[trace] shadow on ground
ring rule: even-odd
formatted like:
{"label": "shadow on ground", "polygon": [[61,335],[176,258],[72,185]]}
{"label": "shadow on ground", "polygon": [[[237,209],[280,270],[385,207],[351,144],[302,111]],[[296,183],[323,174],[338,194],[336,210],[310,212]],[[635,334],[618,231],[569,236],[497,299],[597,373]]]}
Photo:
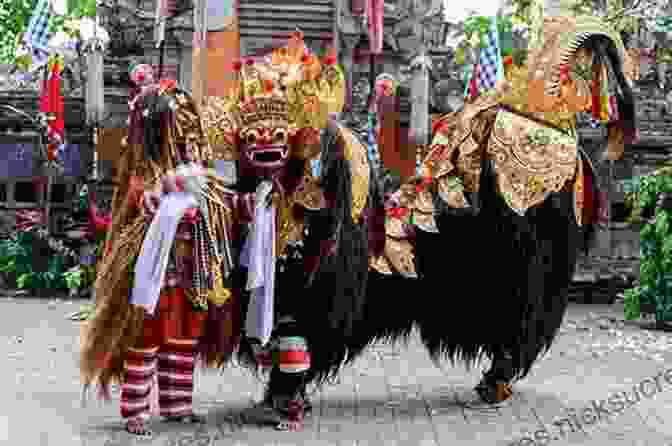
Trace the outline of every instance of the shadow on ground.
{"label": "shadow on ground", "polygon": [[471,425],[471,431],[490,430],[494,424],[509,425],[516,416],[507,412],[529,412],[530,406],[555,407],[558,415],[564,407],[554,394],[539,394],[528,388],[524,393],[516,392],[513,399],[497,407],[485,405],[479,402],[474,392],[467,388],[441,387],[432,390],[432,395],[419,396],[415,390],[418,386],[397,387],[398,391],[387,398],[379,397],[349,398],[322,396],[315,396],[313,413],[307,415],[303,432],[276,432],[272,426],[264,426],[245,422],[242,414],[251,406],[240,403],[207,403],[207,424],[198,426],[183,424],[166,424],[156,419],[150,424],[155,436],[151,439],[138,439],[126,433],[119,419],[89,420],[88,426],[81,431],[82,446],[160,445],[165,446],[207,446],[225,444],[257,445],[276,444],[303,444],[307,441],[316,440],[326,435],[330,436],[339,435],[353,440],[375,436],[375,430],[385,423],[410,423],[419,417],[441,423],[444,419],[464,420],[469,416],[473,418],[486,417],[491,421],[482,425]]}

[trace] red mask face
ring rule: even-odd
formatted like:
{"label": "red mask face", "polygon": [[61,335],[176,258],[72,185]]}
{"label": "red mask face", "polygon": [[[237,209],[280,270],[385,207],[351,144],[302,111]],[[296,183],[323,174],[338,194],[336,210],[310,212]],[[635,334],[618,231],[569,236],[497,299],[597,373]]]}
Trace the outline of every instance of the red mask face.
{"label": "red mask face", "polygon": [[252,175],[262,178],[270,179],[285,168],[289,159],[288,130],[285,126],[263,125],[265,123],[259,123],[259,125],[242,130],[240,134],[241,149],[240,156],[240,166],[242,175]]}

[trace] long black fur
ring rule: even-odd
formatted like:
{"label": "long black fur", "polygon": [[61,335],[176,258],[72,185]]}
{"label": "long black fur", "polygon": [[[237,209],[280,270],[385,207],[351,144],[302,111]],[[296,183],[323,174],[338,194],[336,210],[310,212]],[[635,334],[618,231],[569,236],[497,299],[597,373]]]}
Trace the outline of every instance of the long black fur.
{"label": "long black fur", "polygon": [[352,219],[352,182],[350,164],[344,156],[344,148],[338,136],[338,128],[331,122],[322,136],[322,167],[321,184],[326,196],[332,200],[331,207],[320,214],[309,218],[305,250],[311,253],[325,236],[333,234],[337,244],[335,255],[322,257],[319,268],[308,285],[299,291],[301,304],[297,311],[297,317],[310,346],[312,358],[311,379],[322,380],[338,372],[341,364],[347,357],[347,340],[353,336],[357,328],[362,325],[368,273],[368,232],[365,222],[354,223]]}
{"label": "long black fur", "polygon": [[[428,305],[419,305],[415,316],[422,339],[433,358],[445,355],[452,361],[460,360],[470,365],[484,356],[491,357],[501,348],[513,354],[516,377],[525,377],[539,354],[549,348],[561,323],[567,304],[567,294],[582,239],[581,231],[574,219],[572,194],[569,189],[555,194],[538,207],[529,210],[525,216],[519,216],[511,211],[497,190],[491,162],[485,161],[481,180],[480,213],[473,216],[453,216],[444,214],[437,219],[441,235],[419,233],[417,240],[418,268],[422,278],[418,291],[430,300]],[[449,294],[438,290],[452,290]]]}
{"label": "long black fur", "polygon": [[312,352],[311,380],[319,382],[338,373],[343,364],[354,360],[373,342],[384,340],[392,342],[407,339],[416,325],[429,352],[435,358],[445,357],[471,365],[483,357],[492,357],[503,349],[513,353],[516,377],[524,377],[540,354],[549,348],[561,323],[567,304],[567,294],[583,235],[574,218],[572,193],[570,189],[555,194],[538,207],[521,216],[514,214],[497,191],[494,173],[489,161],[485,160],[478,199],[480,211],[476,214],[454,215],[445,210],[437,217],[440,234],[417,232],[417,266],[420,279],[409,279],[369,272],[366,254],[366,230],[349,219],[349,182],[345,160],[337,156],[326,164],[338,168],[331,184],[339,184],[339,203],[331,215],[340,222],[337,256],[324,259],[311,286],[295,293],[302,303],[296,311]]}

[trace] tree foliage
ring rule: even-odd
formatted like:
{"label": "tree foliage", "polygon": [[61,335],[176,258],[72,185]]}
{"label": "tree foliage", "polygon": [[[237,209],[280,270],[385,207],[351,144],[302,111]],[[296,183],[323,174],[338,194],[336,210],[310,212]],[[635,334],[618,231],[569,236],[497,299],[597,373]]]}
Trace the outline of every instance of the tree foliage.
{"label": "tree foliage", "polygon": [[[636,33],[641,25],[652,31],[664,31],[660,28],[669,25],[672,32],[672,21],[669,17],[670,0],[607,0],[603,2],[595,0],[572,0],[572,9],[575,14],[596,15],[608,17],[619,31],[630,33]],[[531,0],[512,0],[514,22],[530,25]]]}
{"label": "tree foliage", "polygon": [[0,0],[0,63],[6,64],[13,63],[16,50],[17,37],[25,30],[29,21],[33,10],[37,4],[37,0]]}
{"label": "tree foliage", "polygon": [[[0,64],[14,64],[15,60],[18,40],[21,34],[26,30],[33,12],[39,0],[0,0]],[[96,0],[68,0],[68,11],[67,16],[61,16],[53,14],[50,21],[50,28],[52,32],[56,32],[62,28],[67,18],[74,17],[95,17],[96,13]]]}

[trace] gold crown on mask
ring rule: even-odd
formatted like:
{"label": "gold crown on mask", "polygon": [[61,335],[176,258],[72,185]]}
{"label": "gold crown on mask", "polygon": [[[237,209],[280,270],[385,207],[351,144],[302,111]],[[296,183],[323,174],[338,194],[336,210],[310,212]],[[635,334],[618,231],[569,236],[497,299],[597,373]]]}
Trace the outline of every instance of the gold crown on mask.
{"label": "gold crown on mask", "polygon": [[320,128],[326,125],[328,114],[341,112],[344,104],[345,90],[345,81],[342,72],[336,65],[335,57],[331,54],[323,62],[307,48],[304,42],[302,33],[298,31],[291,34],[286,45],[273,51],[265,57],[248,60],[235,66],[239,75],[237,97],[242,109],[255,103],[259,103],[258,119],[265,119],[262,109],[275,112],[276,108],[268,105],[272,103],[286,104],[289,124],[298,127],[309,127]]}
{"label": "gold crown on mask", "polygon": [[[273,128],[284,127],[296,131],[307,128],[320,130],[325,127],[330,114],[342,112],[345,101],[345,78],[341,69],[337,66],[335,54],[331,50],[322,61],[306,47],[302,33],[298,31],[291,34],[286,45],[275,49],[267,55],[236,62],[233,67],[236,74],[236,83],[233,94],[226,98],[207,97],[204,115],[211,143],[216,154],[227,159],[238,158],[240,135],[250,128]],[[293,150],[294,155],[300,150]]]}
{"label": "gold crown on mask", "polygon": [[240,108],[239,113],[240,120],[243,127],[251,127],[260,122],[271,121],[279,125],[283,124],[287,126],[289,122],[289,112],[288,103],[280,98],[270,97],[261,97],[243,104]]}

